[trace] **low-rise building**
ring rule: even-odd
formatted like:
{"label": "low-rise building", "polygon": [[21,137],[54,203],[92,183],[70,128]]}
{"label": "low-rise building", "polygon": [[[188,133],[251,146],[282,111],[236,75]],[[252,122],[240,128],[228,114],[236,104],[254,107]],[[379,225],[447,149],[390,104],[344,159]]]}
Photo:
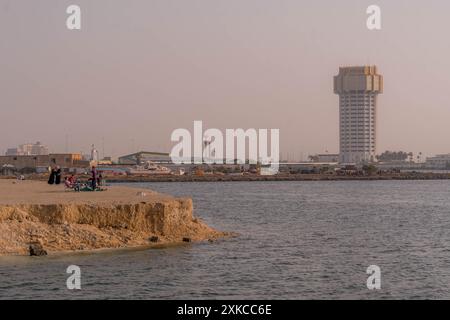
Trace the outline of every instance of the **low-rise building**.
{"label": "low-rise building", "polygon": [[81,154],[69,153],[65,154],[59,154],[37,155],[22,155],[0,156],[0,166],[7,165],[14,166],[15,170],[32,169],[36,170],[38,168],[54,166],[58,166],[62,168],[85,168],[89,167],[89,161],[83,160]]}
{"label": "low-rise building", "polygon": [[425,166],[429,168],[436,169],[450,169],[450,154],[440,154],[442,155],[437,155],[433,157],[428,157],[426,160]]}
{"label": "low-rise building", "polygon": [[339,154],[318,154],[317,157],[317,162],[326,163],[335,163],[339,162]]}
{"label": "low-rise building", "polygon": [[16,148],[8,148],[5,155],[8,156],[38,155],[48,155],[49,153],[47,146],[41,144],[39,141],[34,144],[29,143],[27,144],[23,144],[21,145]]}
{"label": "low-rise building", "polygon": [[160,163],[167,164],[172,162],[169,153],[151,152],[142,151],[135,153],[119,157],[118,162],[119,164],[130,165],[141,165],[148,161],[156,163]]}

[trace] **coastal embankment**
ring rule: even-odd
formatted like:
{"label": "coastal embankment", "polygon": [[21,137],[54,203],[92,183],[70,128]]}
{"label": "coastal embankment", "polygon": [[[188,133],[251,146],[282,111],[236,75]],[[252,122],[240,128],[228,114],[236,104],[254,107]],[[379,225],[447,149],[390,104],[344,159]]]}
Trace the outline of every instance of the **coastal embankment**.
{"label": "coastal embankment", "polygon": [[247,174],[218,175],[216,174],[194,175],[133,175],[109,176],[105,178],[108,183],[133,182],[235,182],[244,181],[249,182],[256,181],[356,181],[395,180],[445,180],[450,179],[450,173],[406,172],[403,173],[389,173],[366,175],[347,175],[325,174],[283,174],[269,175]]}
{"label": "coastal embankment", "polygon": [[[292,174],[280,173],[275,175],[243,174],[211,174],[197,175],[193,174],[177,175],[168,174],[162,175],[108,175],[103,178],[109,183],[119,183],[123,182],[127,183],[136,182],[223,182],[244,181],[249,182],[256,181],[349,181],[402,180],[450,180],[450,173],[426,172],[418,172],[379,173],[369,174],[345,174],[345,175],[321,173],[307,174]],[[48,181],[48,174],[30,174],[25,176],[27,180],[40,181]],[[0,176],[0,180],[16,179],[16,176]],[[86,180],[91,177],[87,175],[78,175],[77,177],[82,180]]]}
{"label": "coastal embankment", "polygon": [[62,186],[51,186],[41,181],[18,181],[5,179],[0,181],[0,255],[30,255],[30,247],[36,246],[50,254],[56,252],[144,246],[153,246],[194,241],[214,240],[231,234],[215,230],[193,215],[193,201],[188,198],[176,198],[151,191],[119,186],[108,187],[107,191],[83,192],[65,191]]}
{"label": "coastal embankment", "polygon": [[446,180],[450,179],[450,174],[444,173],[399,173],[397,174],[351,175],[314,174],[288,174],[266,175],[249,174],[237,175],[205,175],[201,176],[191,175],[184,175],[180,176],[174,175],[158,175],[136,176],[116,176],[106,177],[107,183],[136,182],[236,182],[243,181],[241,182],[276,181],[367,181],[390,180]]}

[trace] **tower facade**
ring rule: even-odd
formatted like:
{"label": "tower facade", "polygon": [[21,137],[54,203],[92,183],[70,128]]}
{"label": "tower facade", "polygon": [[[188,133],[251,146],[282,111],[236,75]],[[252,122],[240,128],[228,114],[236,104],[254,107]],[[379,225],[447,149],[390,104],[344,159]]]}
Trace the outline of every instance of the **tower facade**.
{"label": "tower facade", "polygon": [[340,163],[361,163],[375,161],[376,149],[376,124],[377,102],[377,95],[383,92],[383,77],[377,73],[377,66],[357,66],[355,67],[343,67],[339,68],[339,74],[334,77],[334,93],[339,95],[340,135]]}

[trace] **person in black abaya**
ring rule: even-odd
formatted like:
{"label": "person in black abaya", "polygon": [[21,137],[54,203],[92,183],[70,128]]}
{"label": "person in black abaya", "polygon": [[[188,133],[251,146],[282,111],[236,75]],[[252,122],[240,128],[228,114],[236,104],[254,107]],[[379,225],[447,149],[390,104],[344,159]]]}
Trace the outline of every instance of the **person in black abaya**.
{"label": "person in black abaya", "polygon": [[61,183],[61,175],[62,171],[61,171],[60,167],[57,167],[55,174],[55,184],[58,185]]}
{"label": "person in black abaya", "polygon": [[56,169],[52,167],[51,170],[49,178],[48,183],[49,184],[51,185],[55,183]]}

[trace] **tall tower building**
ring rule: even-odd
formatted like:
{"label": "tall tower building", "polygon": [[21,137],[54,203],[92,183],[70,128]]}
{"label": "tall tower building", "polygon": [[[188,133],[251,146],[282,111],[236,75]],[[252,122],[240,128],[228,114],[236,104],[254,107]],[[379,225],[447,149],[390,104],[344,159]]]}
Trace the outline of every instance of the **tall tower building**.
{"label": "tall tower building", "polygon": [[377,95],[383,92],[383,77],[377,73],[377,66],[357,66],[355,67],[343,67],[339,68],[339,74],[334,77],[334,93],[339,95],[340,133],[340,163],[358,163],[374,161],[376,153],[376,117]]}

